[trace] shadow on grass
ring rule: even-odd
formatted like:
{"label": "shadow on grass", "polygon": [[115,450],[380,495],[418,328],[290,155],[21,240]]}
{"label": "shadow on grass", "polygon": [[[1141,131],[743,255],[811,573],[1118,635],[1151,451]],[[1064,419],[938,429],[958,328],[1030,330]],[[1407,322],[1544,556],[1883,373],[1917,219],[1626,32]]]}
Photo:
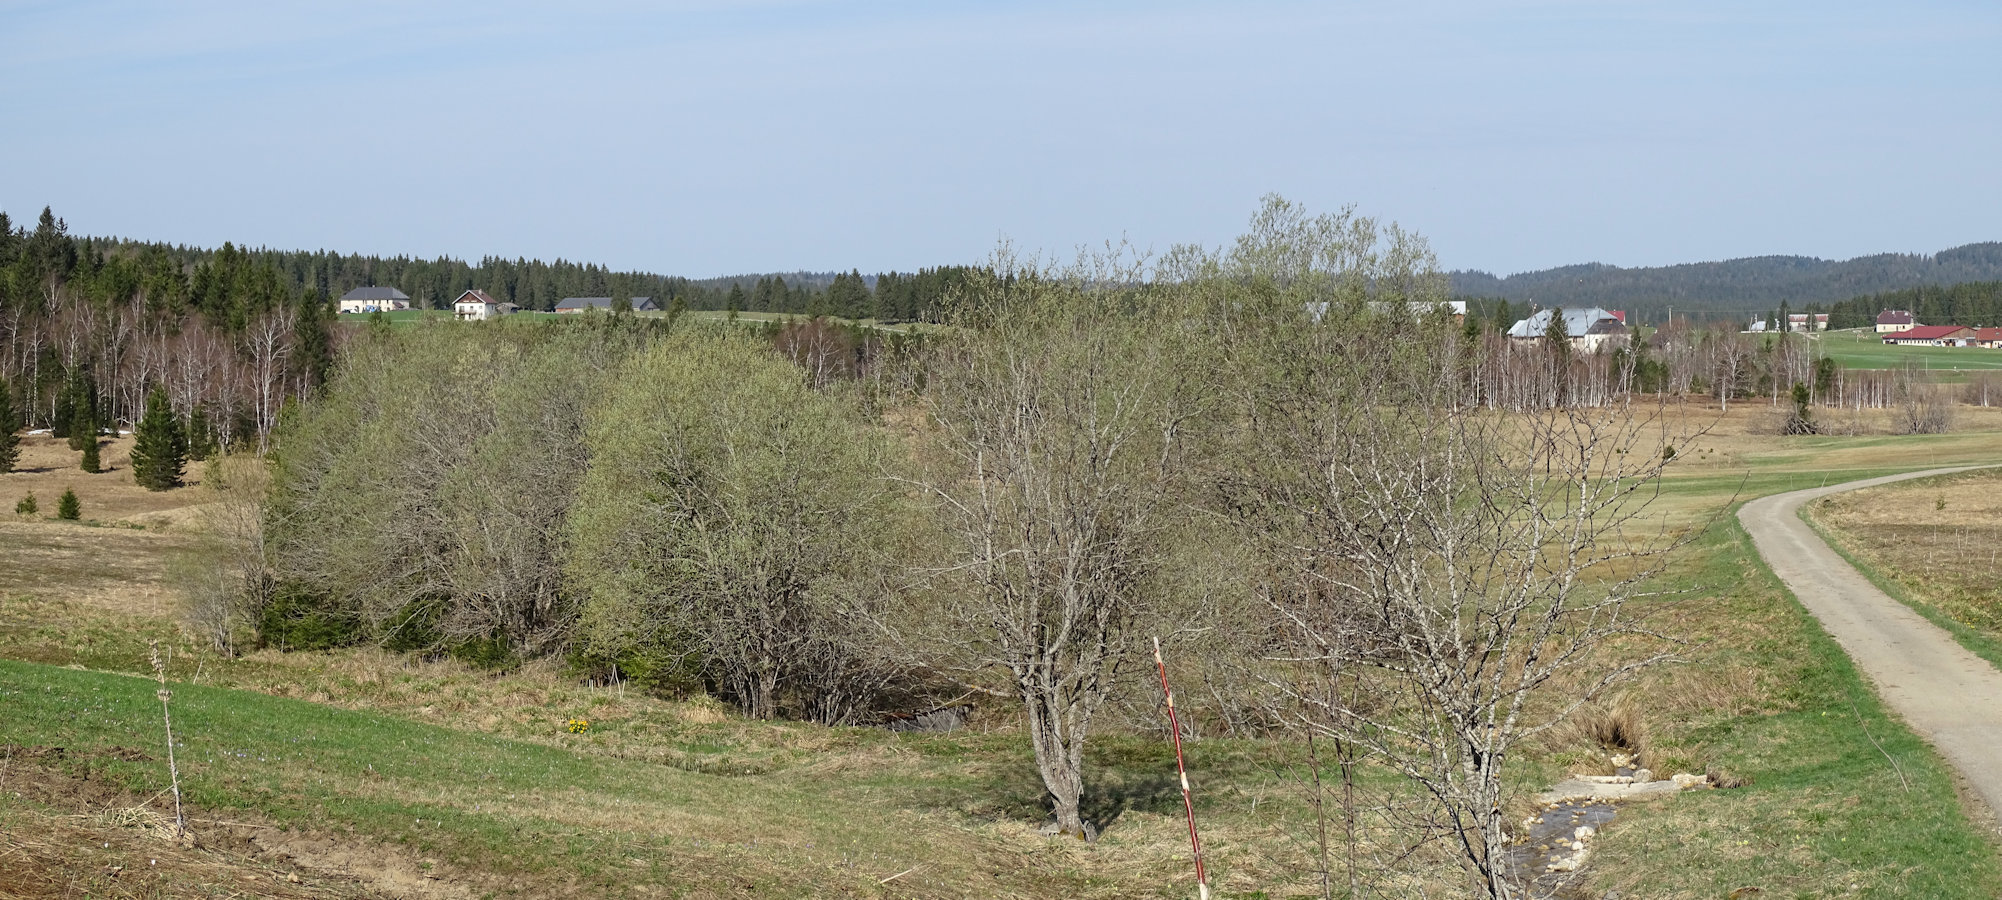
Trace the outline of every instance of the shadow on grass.
{"label": "shadow on grass", "polygon": [[[1084,795],[1079,806],[1082,816],[1102,833],[1113,826],[1128,812],[1181,816],[1182,800],[1172,747],[1143,738],[1109,735],[1094,739],[1087,751]],[[1041,826],[1051,820],[1050,809],[1043,781],[1026,746],[1003,762],[968,772],[964,777],[933,780],[912,794],[908,803],[914,808],[951,808],[973,817]]]}

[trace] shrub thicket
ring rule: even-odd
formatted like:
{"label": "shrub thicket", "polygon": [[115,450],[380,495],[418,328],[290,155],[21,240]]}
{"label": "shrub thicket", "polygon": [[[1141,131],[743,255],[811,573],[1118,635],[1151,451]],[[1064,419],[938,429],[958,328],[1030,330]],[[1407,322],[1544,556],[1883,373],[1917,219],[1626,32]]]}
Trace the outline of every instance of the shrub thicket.
{"label": "shrub thicket", "polygon": [[578,651],[661,680],[696,677],[755,717],[786,715],[831,723],[847,722],[865,709],[898,670],[869,658],[869,625],[857,605],[893,565],[884,552],[904,506],[884,478],[887,443],[863,418],[847,391],[813,391],[798,367],[747,336],[702,331],[665,342],[637,355],[615,378],[589,421],[589,470],[571,515],[569,576],[584,607]]}
{"label": "shrub thicket", "polygon": [[[649,319],[607,320],[546,328],[372,329],[349,347],[322,400],[303,407],[281,427],[264,530],[275,604],[283,597],[282,615],[248,615],[248,619],[281,628],[285,641],[375,642],[439,653],[475,643],[466,653],[488,660],[500,646],[517,655],[539,655],[564,648],[577,607],[562,580],[568,542],[563,522],[587,463],[584,412],[610,384],[606,374],[655,328]],[[310,635],[298,635],[296,622],[310,623]]]}

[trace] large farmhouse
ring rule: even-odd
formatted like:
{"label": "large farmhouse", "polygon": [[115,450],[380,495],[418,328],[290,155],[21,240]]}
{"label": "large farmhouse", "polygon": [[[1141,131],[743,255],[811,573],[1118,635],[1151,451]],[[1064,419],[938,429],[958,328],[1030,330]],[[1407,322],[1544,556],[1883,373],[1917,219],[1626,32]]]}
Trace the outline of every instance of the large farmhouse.
{"label": "large farmhouse", "polygon": [[338,312],[343,313],[369,313],[379,311],[405,310],[410,308],[410,298],[400,291],[392,287],[371,286],[353,289],[340,297],[338,303]]}
{"label": "large farmhouse", "polygon": [[[595,308],[610,311],[613,306],[613,299],[609,297],[573,297],[560,300],[553,311],[560,314],[580,314],[589,309]],[[632,310],[636,312],[649,311],[657,311],[659,308],[650,297],[633,297],[630,301]]]}
{"label": "large farmhouse", "polygon": [[1525,341],[1541,340],[1550,328],[1553,314],[1561,315],[1563,326],[1572,347],[1587,352],[1594,352],[1604,348],[1626,346],[1630,336],[1624,320],[1624,312],[1592,307],[1571,309],[1566,308],[1541,310],[1514,324],[1507,333],[1510,338]]}
{"label": "large farmhouse", "polygon": [[470,289],[460,296],[454,303],[455,318],[462,321],[480,321],[499,317],[516,311],[516,305],[497,301],[483,291]]}
{"label": "large farmhouse", "polygon": [[1900,331],[1887,333],[1883,339],[1883,343],[1912,346],[1972,346],[1976,336],[1975,329],[1964,326],[1915,326]]}
{"label": "large farmhouse", "polygon": [[1876,319],[1876,332],[1883,333],[1902,332],[1917,326],[1917,322],[1912,312],[1905,310],[1883,310]]}

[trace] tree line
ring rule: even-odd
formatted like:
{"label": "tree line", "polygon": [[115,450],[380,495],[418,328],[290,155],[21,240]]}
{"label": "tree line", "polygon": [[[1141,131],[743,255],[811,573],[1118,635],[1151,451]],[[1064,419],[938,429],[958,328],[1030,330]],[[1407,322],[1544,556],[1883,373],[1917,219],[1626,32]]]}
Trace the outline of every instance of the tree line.
{"label": "tree line", "polygon": [[1702,318],[1747,315],[1773,309],[1783,302],[1828,311],[1834,304],[1860,295],[1909,290],[1927,286],[2002,279],[2002,242],[1967,244],[1932,254],[1880,254],[1836,261],[1796,256],[1769,256],[1655,267],[1623,267],[1601,264],[1573,265],[1500,277],[1481,271],[1451,272],[1453,294],[1466,297],[1504,298],[1520,304],[1534,302],[1546,306],[1600,306],[1627,310],[1637,321],[1664,322],[1671,307]]}
{"label": "tree line", "polygon": [[[579,328],[363,329],[344,350],[324,391],[281,422],[268,469],[220,469],[219,542],[191,577],[192,619],[224,650],[253,645],[300,649],[369,643],[501,666],[544,655],[664,693],[709,692],[751,715],[847,724],[978,694],[1019,712],[1057,832],[1087,837],[1085,750],[1094,732],[1157,718],[1139,647],[1156,635],[1213,699],[1187,704],[1191,729],[1322,737],[1345,773],[1366,761],[1401,776],[1394,785],[1359,780],[1330,798],[1347,853],[1320,842],[1322,874],[1390,888],[1409,866],[1437,862],[1424,848],[1449,847],[1484,894],[1517,896],[1506,862],[1505,767],[1518,747],[1656,656],[1632,600],[1672,545],[1608,539],[1655,529],[1630,529],[1681,435],[1637,392],[1490,411],[1474,388],[1484,341],[1447,317],[1417,313],[1446,298],[1447,283],[1420,237],[1352,213],[1316,217],[1273,197],[1229,248],[1178,247],[1156,259],[1121,247],[1056,268],[1001,255],[966,274],[940,311],[949,326],[924,343],[827,354],[826,322],[796,322],[781,341],[717,323],[601,317]],[[1372,808],[1398,810],[1395,830],[1366,825]],[[1628,354],[1612,382],[1630,385],[1641,362]]]}
{"label": "tree line", "polygon": [[1831,328],[1873,327],[1879,313],[1885,310],[1910,310],[1919,322],[1928,325],[2002,326],[2002,279],[1959,284],[1924,286],[1860,296],[1834,304],[1829,310]]}
{"label": "tree line", "polygon": [[8,394],[10,414],[4,426],[48,428],[87,455],[94,452],[96,435],[139,422],[155,389],[165,393],[194,453],[205,456],[214,447],[261,443],[286,405],[310,393],[325,379],[336,355],[339,336],[324,294],[295,284],[274,266],[228,245],[191,263],[162,245],[130,246],[71,236],[66,224],[46,208],[32,228],[17,227],[0,212],[0,391]]}
{"label": "tree line", "polygon": [[357,287],[384,286],[402,290],[418,308],[445,309],[465,291],[476,289],[525,310],[550,311],[564,297],[651,297],[664,310],[677,303],[687,309],[821,315],[892,322],[936,321],[939,302],[966,277],[969,267],[946,265],[909,273],[813,272],[772,273],[699,279],[637,271],[619,271],[595,263],[486,256],[474,263],[448,257],[424,258],[240,247],[230,244],[214,249],[119,238],[91,238],[73,242],[72,256],[93,255],[141,260],[151,288],[171,290],[177,299],[193,303],[208,299],[207,292],[231,289],[230,284],[164,284],[191,275],[221,258],[270,278],[264,289],[333,299]]}

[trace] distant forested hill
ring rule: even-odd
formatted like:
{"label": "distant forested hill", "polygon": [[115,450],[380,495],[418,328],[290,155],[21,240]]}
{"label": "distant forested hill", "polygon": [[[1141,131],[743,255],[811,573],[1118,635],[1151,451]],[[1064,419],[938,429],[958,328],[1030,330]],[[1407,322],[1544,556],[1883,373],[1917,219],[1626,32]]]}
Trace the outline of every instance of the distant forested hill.
{"label": "distant forested hill", "polygon": [[1825,310],[1842,300],[1921,287],[2002,280],[2002,242],[1963,245],[1931,255],[1881,254],[1840,261],[1794,256],[1768,256],[1658,267],[1630,268],[1599,264],[1575,265],[1502,277],[1479,271],[1450,272],[1454,293],[1467,298],[1504,298],[1517,305],[1530,301],[1541,307],[1593,305],[1625,310],[1642,321],[1660,321],[1670,306],[1693,317],[1722,317],[1769,311],[1786,302],[1794,311]]}

